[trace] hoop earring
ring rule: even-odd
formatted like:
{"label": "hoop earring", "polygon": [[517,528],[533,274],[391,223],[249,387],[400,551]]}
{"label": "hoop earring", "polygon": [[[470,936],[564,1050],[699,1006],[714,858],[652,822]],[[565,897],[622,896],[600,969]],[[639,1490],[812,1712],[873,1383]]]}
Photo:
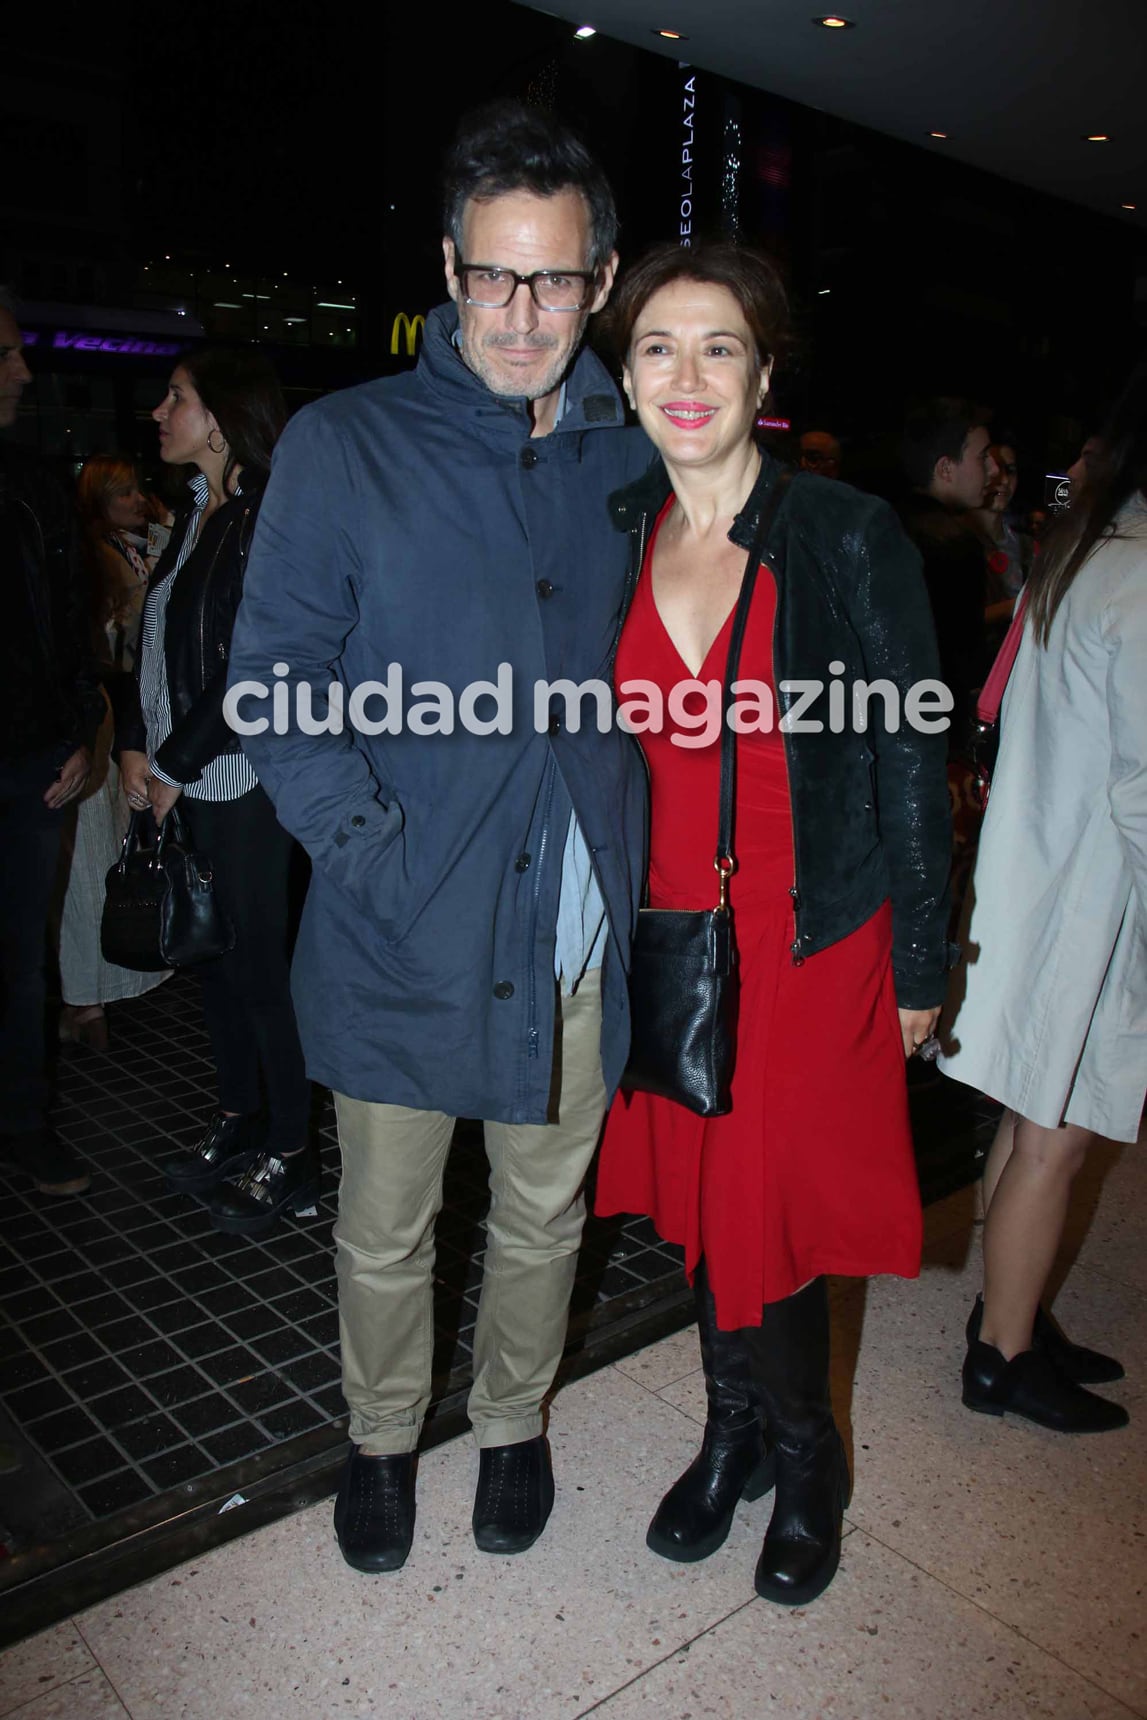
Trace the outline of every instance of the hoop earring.
{"label": "hoop earring", "polygon": [[[227,450],[227,442],[221,431],[213,430],[208,434],[207,441],[207,447],[213,453],[217,455],[224,454]],[[217,449],[210,438],[217,433],[221,436],[221,444]]]}

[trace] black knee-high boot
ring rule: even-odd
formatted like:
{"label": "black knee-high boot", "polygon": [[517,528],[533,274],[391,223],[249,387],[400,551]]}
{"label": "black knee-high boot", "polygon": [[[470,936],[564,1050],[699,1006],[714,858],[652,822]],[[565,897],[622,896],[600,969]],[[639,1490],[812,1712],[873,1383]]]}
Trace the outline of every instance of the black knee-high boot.
{"label": "black knee-high boot", "polygon": [[766,1449],[758,1400],[752,1383],[747,1346],[741,1331],[722,1331],[717,1328],[715,1303],[702,1260],[695,1275],[694,1288],[702,1360],[706,1379],[707,1418],[701,1451],[664,1497],[648,1529],[647,1544],[663,1557],[683,1562],[699,1561],[717,1550],[727,1537],[738,1500],[760,1498],[773,1484],[773,1461]]}
{"label": "black knee-high boot", "polygon": [[760,1328],[745,1328],[755,1383],[762,1403],[776,1462],[776,1502],[755,1574],[755,1590],[765,1598],[788,1605],[803,1605],[817,1597],[830,1584],[839,1564],[843,1514],[851,1492],[845,1452],[833,1418],[829,1395],[829,1320],[826,1282],[822,1276],[785,1300],[765,1305]]}

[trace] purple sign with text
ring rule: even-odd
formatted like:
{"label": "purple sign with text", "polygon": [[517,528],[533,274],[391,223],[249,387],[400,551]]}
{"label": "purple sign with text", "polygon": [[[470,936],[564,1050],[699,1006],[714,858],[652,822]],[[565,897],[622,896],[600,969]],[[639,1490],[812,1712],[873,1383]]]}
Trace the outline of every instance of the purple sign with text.
{"label": "purple sign with text", "polygon": [[72,350],[159,357],[173,357],[183,351],[186,343],[146,339],[129,335],[110,335],[58,329],[53,331],[22,331],[25,346],[49,346],[55,350],[68,349]]}

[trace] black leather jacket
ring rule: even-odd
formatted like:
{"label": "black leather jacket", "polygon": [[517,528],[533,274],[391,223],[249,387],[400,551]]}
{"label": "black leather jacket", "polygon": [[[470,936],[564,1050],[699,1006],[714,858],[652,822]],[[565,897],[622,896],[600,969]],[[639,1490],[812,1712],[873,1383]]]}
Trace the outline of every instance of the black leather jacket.
{"label": "black leather jacket", "polygon": [[[823,722],[823,733],[784,733],[794,832],[795,871],[793,960],[798,962],[848,935],[890,897],[893,911],[893,966],[899,1007],[925,1009],[941,1004],[953,950],[947,941],[950,816],[945,764],[947,735],[921,733],[902,719],[898,732],[886,732],[881,698],[870,700],[866,730],[853,732],[850,700],[844,732],[834,733],[824,692],[803,713]],[[834,678],[829,663],[844,662],[844,685],[886,678],[903,692],[915,682],[940,677],[936,642],[918,555],[888,505],[835,480],[797,473],[769,532],[762,559],[773,572],[777,590],[773,669],[781,710],[792,714],[801,692],[784,684],[814,679],[826,688]],[[639,566],[653,522],[671,487],[659,460],[640,480],[610,498],[616,526],[632,533],[635,566]],[[765,452],[759,479],[728,537],[748,551],[763,505],[782,468]],[[742,657],[740,677],[765,678],[766,671]]]}
{"label": "black leather jacket", "polygon": [[[163,645],[172,720],[172,731],[153,757],[163,774],[182,785],[197,781],[208,764],[218,755],[239,751],[239,738],[222,715],[232,634],[241,595],[244,571],[262,494],[262,483],[244,472],[241,491],[219,507],[203,525],[198,542],[180,571],[166,609]],[[138,695],[138,675],[143,649],[138,654],[136,697],[116,728],[118,747],[150,752]],[[196,517],[191,512],[176,528],[154,575],[145,604],[144,625],[157,588],[172,575],[183,539]]]}
{"label": "black leather jacket", "polygon": [[[0,732],[0,755],[10,759],[53,746],[63,755],[82,745],[90,747],[105,710],[95,656],[93,627],[74,510],[66,491],[45,463],[17,446],[0,448],[0,561],[8,592],[8,631],[2,656],[7,704]],[[11,622],[18,612],[27,624],[15,633]]]}

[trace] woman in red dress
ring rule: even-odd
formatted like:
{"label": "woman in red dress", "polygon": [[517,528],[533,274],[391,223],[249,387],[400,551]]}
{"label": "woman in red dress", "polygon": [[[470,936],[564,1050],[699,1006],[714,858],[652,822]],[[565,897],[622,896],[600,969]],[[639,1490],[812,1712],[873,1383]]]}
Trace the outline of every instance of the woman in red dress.
{"label": "woman in red dress", "polygon": [[[741,986],[731,1113],[709,1120],[645,1092],[619,1096],[607,1121],[598,1179],[597,1212],[647,1211],[663,1237],[683,1246],[696,1297],[709,1409],[702,1452],[657,1508],[647,1539],[655,1551],[681,1561],[705,1557],[725,1540],[737,1501],[776,1486],[776,1504],[755,1575],[758,1593],[792,1605],[814,1599],[834,1576],[850,1477],[828,1398],[828,1311],[824,1274],[918,1273],[921,1226],[903,1063],[931,1034],[944,990],[948,825],[944,735],[889,722],[883,693],[854,719],[853,684],[880,681],[912,712],[908,689],[939,674],[919,560],[886,506],[833,481],[802,473],[789,484],[764,546],[734,690],[753,695],[738,717],[732,904]],[[782,287],[766,261],[732,247],[661,248],[631,270],[614,311],[630,401],[662,457],[648,476],[613,500],[618,526],[632,531],[641,566],[615,662],[621,716],[640,734],[651,782],[650,906],[695,909],[714,906],[721,688],[747,546],[780,469],[752,437],[787,317]],[[800,718],[793,700],[810,678],[822,689]]]}

